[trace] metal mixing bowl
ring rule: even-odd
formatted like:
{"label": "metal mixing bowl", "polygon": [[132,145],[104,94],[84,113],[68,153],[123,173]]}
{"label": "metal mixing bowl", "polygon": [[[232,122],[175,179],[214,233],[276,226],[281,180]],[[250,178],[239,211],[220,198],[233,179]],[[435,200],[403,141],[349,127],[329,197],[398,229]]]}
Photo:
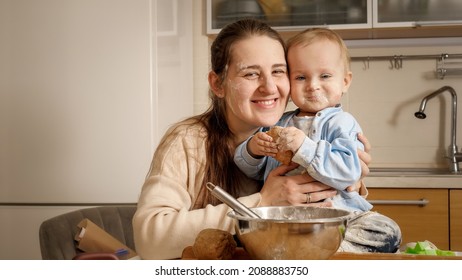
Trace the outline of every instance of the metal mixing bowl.
{"label": "metal mixing bowl", "polygon": [[251,258],[256,259],[275,259],[284,260],[295,259],[299,260],[306,259],[327,259],[333,255],[338,249],[343,239],[346,227],[348,217],[351,213],[344,210],[329,208],[294,206],[283,206],[279,207],[263,207],[249,208],[261,217],[261,219],[256,218],[244,217],[233,211],[229,212],[228,216],[234,219],[235,223],[236,234]]}

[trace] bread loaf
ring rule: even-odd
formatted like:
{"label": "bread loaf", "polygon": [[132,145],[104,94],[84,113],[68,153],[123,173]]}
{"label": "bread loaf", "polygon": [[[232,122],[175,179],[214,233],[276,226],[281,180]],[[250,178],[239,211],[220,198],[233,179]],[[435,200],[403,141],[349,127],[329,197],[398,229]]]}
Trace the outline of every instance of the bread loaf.
{"label": "bread loaf", "polygon": [[233,237],[229,232],[217,229],[208,228],[201,231],[196,238],[193,246],[192,247],[194,254],[197,259],[204,260],[228,260],[232,259],[234,253],[237,246],[237,244]]}
{"label": "bread loaf", "polygon": [[[284,150],[286,151],[278,151],[275,157],[275,159],[285,165],[289,165],[292,160],[293,154],[293,152],[289,150]],[[274,142],[277,142],[280,136],[280,132],[284,128],[279,126],[274,126],[269,131],[265,132],[272,137]]]}

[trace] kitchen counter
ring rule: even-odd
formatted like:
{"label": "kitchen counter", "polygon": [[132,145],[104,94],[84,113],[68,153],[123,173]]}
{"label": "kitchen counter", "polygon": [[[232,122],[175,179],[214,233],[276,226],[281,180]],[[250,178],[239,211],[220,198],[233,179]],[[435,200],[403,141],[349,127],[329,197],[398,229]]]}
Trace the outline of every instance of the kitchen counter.
{"label": "kitchen counter", "polygon": [[368,188],[424,188],[447,189],[462,189],[462,176],[446,177],[430,177],[423,177],[389,176],[383,176],[377,177],[370,175],[363,179],[365,183]]}
{"label": "kitchen counter", "polygon": [[363,180],[368,188],[424,188],[447,189],[462,189],[462,173],[452,174],[443,169],[428,169],[406,168],[371,168],[371,173]]}

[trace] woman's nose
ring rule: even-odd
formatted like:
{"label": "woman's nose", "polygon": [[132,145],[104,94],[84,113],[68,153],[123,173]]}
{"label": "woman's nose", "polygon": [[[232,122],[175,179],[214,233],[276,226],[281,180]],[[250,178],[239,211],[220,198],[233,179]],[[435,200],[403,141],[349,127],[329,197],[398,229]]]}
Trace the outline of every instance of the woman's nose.
{"label": "woman's nose", "polygon": [[263,77],[262,79],[261,77],[260,83],[259,90],[264,93],[269,94],[274,94],[277,92],[277,88],[276,83],[273,77]]}

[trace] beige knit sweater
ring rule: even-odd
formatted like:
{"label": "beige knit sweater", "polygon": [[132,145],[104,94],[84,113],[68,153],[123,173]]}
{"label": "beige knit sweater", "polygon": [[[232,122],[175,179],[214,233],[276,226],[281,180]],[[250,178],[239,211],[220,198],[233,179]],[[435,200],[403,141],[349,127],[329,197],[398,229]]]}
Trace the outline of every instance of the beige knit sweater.
{"label": "beige knit sweater", "polygon": [[[170,259],[179,258],[184,248],[193,244],[196,236],[202,229],[209,228],[223,229],[234,233],[233,222],[226,214],[232,209],[223,204],[216,206],[209,205],[205,208],[192,210],[195,201],[201,188],[206,188],[202,185],[205,163],[205,140],[207,136],[205,129],[201,125],[193,124],[189,121],[184,121],[172,127],[166,134],[159,145],[152,160],[151,169],[142,188],[137,210],[133,219],[134,234],[136,250],[142,259]],[[245,184],[239,200],[248,207],[257,207],[260,201],[257,184],[249,179]]]}

